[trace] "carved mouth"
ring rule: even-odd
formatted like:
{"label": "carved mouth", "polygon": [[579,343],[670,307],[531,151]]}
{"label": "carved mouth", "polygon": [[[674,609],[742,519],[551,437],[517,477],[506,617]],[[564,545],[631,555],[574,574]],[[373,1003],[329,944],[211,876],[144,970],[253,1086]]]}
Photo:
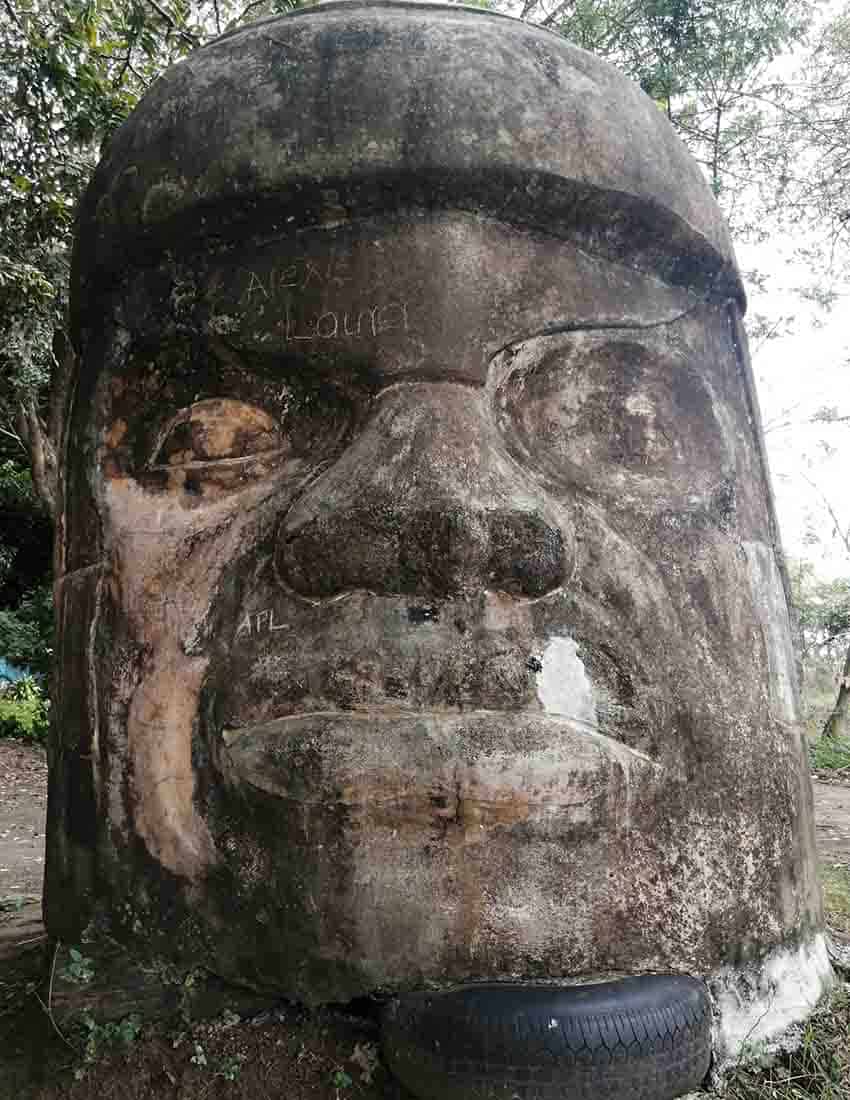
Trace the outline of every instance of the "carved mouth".
{"label": "carved mouth", "polygon": [[459,804],[495,807],[518,801],[556,812],[558,806],[571,805],[591,788],[608,789],[613,781],[629,782],[634,773],[653,774],[660,766],[652,758],[582,723],[560,716],[528,711],[415,711],[377,709],[353,712],[325,711],[295,715],[223,732],[218,756],[226,778],[290,801],[358,806],[401,805],[417,814],[416,806],[437,814]]}

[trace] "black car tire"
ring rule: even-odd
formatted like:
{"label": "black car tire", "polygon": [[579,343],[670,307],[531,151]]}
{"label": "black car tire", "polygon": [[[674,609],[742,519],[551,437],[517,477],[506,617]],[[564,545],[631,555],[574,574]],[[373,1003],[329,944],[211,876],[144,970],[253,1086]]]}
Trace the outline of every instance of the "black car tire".
{"label": "black car tire", "polygon": [[584,986],[479,985],[448,992],[402,994],[387,1005],[382,1016],[382,1044],[386,1064],[407,1089],[422,1100],[671,1100],[699,1086],[707,1074],[711,1056],[711,1005],[705,984],[693,978],[677,975],[649,975]]}

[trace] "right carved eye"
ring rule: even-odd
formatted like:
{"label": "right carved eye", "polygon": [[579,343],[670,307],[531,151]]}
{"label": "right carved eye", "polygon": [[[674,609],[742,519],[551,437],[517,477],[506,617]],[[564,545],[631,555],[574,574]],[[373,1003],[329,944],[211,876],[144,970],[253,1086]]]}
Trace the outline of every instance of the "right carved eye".
{"label": "right carved eye", "polygon": [[718,420],[717,404],[705,380],[716,367],[700,357],[706,353],[674,340],[669,333],[659,330],[582,330],[531,338],[494,364],[494,401],[496,418],[510,454],[543,479],[550,493],[570,498],[576,489],[623,503],[640,500],[645,513],[663,508],[710,506],[718,485],[731,476],[736,464],[729,443],[733,433]]}
{"label": "right carved eye", "polygon": [[177,414],[164,431],[156,448],[151,464],[156,467],[178,467],[254,457],[267,452],[279,450],[284,446],[283,436],[275,420],[259,407],[232,399],[214,398],[199,401]]}

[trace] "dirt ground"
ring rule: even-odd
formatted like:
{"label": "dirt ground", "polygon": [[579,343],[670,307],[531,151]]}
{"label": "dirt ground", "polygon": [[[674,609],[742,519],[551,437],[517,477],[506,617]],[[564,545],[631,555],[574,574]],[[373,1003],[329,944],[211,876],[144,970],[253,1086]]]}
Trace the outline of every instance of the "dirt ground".
{"label": "dirt ground", "polygon": [[[309,1015],[290,1005],[277,1005],[246,1021],[228,1009],[203,1023],[177,1018],[166,1023],[144,1024],[130,1017],[121,1024],[104,1024],[90,1017],[75,1027],[58,1027],[45,1009],[50,1000],[51,956],[40,918],[41,881],[43,872],[47,766],[42,749],[0,739],[0,1100],[257,1100],[411,1100],[410,1095],[389,1077],[378,1056],[376,1019],[330,1011]],[[822,863],[850,871],[850,776],[818,775],[814,781],[817,834]]]}
{"label": "dirt ground", "polygon": [[45,753],[41,748],[10,740],[0,740],[0,900],[13,896],[40,898],[44,865],[44,827],[45,823],[47,767]]}
{"label": "dirt ground", "polygon": [[850,865],[850,775],[844,774],[839,781],[832,777],[828,782],[818,777],[813,780],[817,839],[821,861],[842,863]]}

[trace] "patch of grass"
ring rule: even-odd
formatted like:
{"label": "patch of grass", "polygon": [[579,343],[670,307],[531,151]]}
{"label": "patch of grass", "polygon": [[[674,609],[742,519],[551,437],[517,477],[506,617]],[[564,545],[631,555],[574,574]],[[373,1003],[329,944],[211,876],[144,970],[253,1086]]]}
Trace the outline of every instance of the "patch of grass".
{"label": "patch of grass", "polygon": [[842,985],[805,1026],[802,1043],[796,1052],[779,1054],[769,1060],[769,1065],[743,1064],[734,1067],[729,1076],[725,1100],[850,1100],[850,988]]}
{"label": "patch of grass", "polygon": [[840,864],[825,864],[820,866],[820,876],[822,886],[826,919],[830,926],[838,931],[850,934],[850,867]]}
{"label": "patch of grass", "polygon": [[815,769],[827,770],[850,769],[850,738],[829,738],[821,737],[811,744],[809,749],[811,766]]}

